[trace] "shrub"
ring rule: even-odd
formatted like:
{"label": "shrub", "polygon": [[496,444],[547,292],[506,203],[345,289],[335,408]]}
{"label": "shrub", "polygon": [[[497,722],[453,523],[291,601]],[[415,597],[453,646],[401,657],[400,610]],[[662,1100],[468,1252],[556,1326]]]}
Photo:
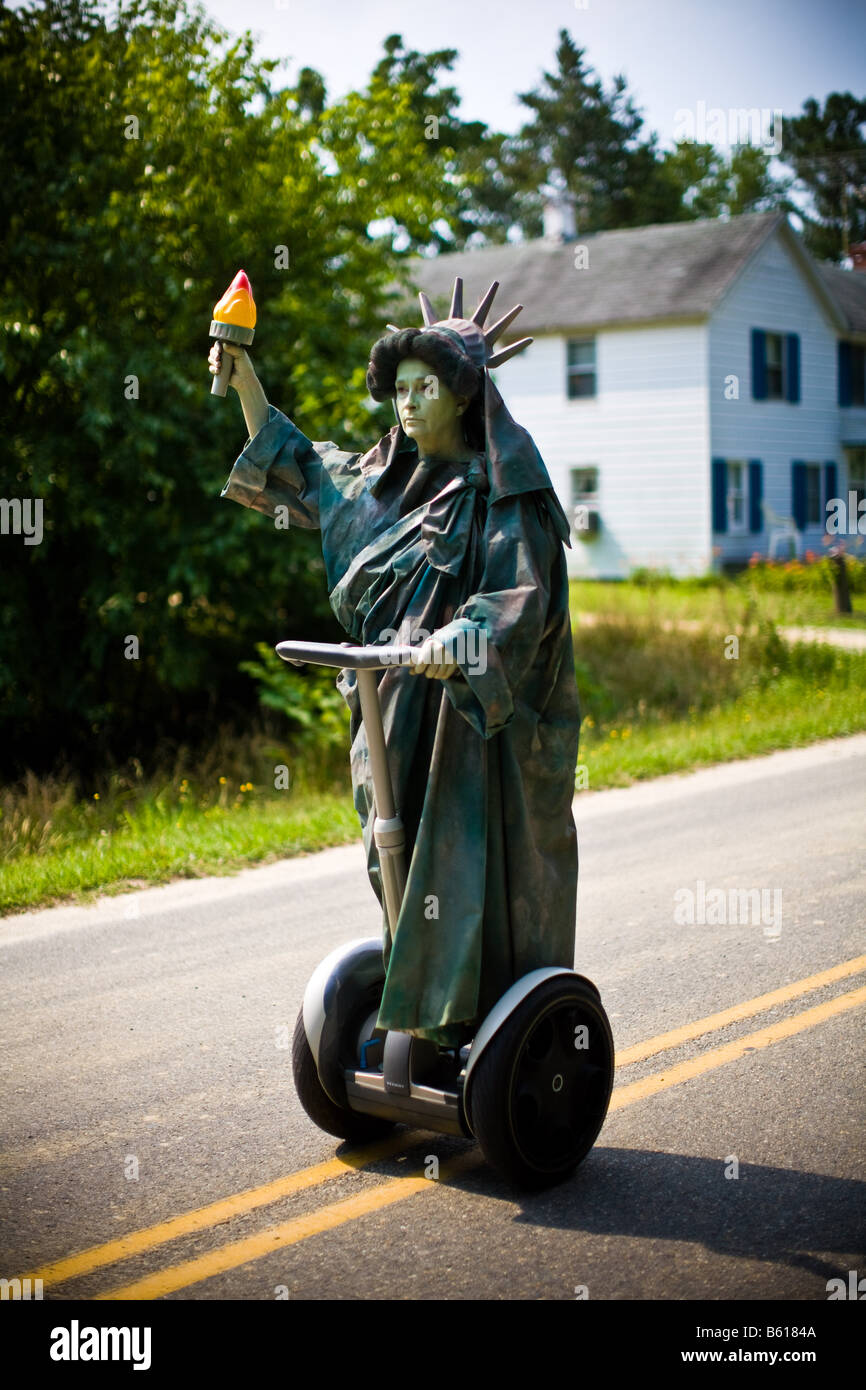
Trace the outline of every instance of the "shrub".
{"label": "shrub", "polygon": [[331,668],[309,666],[302,672],[287,663],[266,643],[256,643],[259,660],[239,663],[238,669],[252,676],[259,685],[259,700],[264,707],[277,712],[289,721],[291,743],[300,751],[340,749],[349,752],[349,710],[336,685],[337,673]]}
{"label": "shrub", "polygon": [[[833,571],[829,557],[811,552],[806,552],[805,562],[793,560],[775,561],[753,554],[747,569],[735,575],[734,582],[739,586],[767,592],[797,592],[831,596],[834,590]],[[855,594],[866,593],[866,560],[846,553],[846,562],[850,593]]]}

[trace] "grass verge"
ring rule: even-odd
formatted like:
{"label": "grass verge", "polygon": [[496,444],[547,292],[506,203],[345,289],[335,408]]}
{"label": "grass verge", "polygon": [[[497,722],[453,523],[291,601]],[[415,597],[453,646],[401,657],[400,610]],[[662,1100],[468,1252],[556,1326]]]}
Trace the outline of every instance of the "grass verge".
{"label": "grass verge", "polygon": [[[635,782],[694,768],[810,744],[831,737],[842,737],[866,730],[866,702],[861,691],[831,680],[826,689],[814,690],[795,677],[785,677],[771,690],[747,692],[727,706],[677,719],[616,728],[591,726],[582,728],[578,776],[579,790],[626,786]],[[866,681],[866,661],[862,677]]]}
{"label": "grass verge", "polygon": [[[155,759],[165,770],[146,778],[142,769],[108,773],[86,790],[69,778],[37,779],[30,774],[18,787],[0,789],[0,914],[190,877],[214,875],[359,839],[360,831],[350,792],[345,729],[324,724],[318,712],[298,743],[288,750],[275,741],[273,726],[215,744],[194,758],[184,749],[172,759]],[[599,620],[589,628],[577,626],[574,637],[577,677],[583,715],[577,786],[596,790],[866,730],[866,654],[815,644],[782,642],[769,621],[756,622],[749,608],[704,609],[698,629],[665,628],[663,619],[685,615],[656,588],[651,609],[639,594],[632,612],[623,610],[621,585],[596,586]],[[274,772],[292,762],[292,790],[275,791]]]}
{"label": "grass verge", "polygon": [[265,863],[351,841],[359,836],[359,823],[350,794],[311,793],[299,804],[280,802],[275,798],[230,809],[168,806],[147,800],[130,812],[125,827],[110,832],[103,828],[95,836],[45,851],[22,855],[0,864],[0,914],[71,899],[86,903],[99,893],[115,893],[174,880],[224,874],[249,865]]}

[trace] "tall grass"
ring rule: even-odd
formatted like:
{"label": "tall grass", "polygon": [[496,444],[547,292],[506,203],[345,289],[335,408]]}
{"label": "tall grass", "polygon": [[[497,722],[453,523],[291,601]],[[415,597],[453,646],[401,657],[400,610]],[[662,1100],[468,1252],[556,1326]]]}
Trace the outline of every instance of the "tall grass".
{"label": "tall grass", "polygon": [[578,628],[574,636],[576,672],[582,707],[598,724],[621,719],[656,721],[707,710],[728,703],[745,690],[768,684],[795,665],[804,677],[816,679],[835,664],[838,652],[833,648],[802,644],[793,649],[780,639],[771,624],[733,624],[684,630],[642,618],[609,615],[589,628]]}
{"label": "tall grass", "polygon": [[574,580],[570,586],[571,610],[577,619],[581,613],[606,614],[646,618],[651,621],[692,619],[710,623],[729,624],[727,631],[735,631],[735,625],[756,621],[768,621],[783,625],[862,626],[866,621],[866,561],[853,555],[845,558],[854,613],[845,617],[835,612],[833,593],[833,571],[828,558],[815,556],[807,563],[762,561],[745,567],[734,575],[714,573],[678,580],[665,571],[635,570],[628,580],[607,582]]}
{"label": "tall grass", "polygon": [[[124,831],[142,835],[168,821],[186,820],[210,813],[216,816],[270,799],[295,806],[312,794],[344,794],[347,786],[347,753],[345,748],[307,746],[302,751],[277,739],[261,719],[254,728],[241,737],[224,728],[215,742],[204,750],[165,746],[155,749],[152,770],[146,771],[138,759],[104,772],[87,784],[67,767],[54,775],[38,778],[30,771],[17,782],[0,788],[0,863],[26,855],[40,855]],[[274,787],[277,780],[289,783],[285,789]]]}
{"label": "tall grass", "polygon": [[848,735],[866,729],[866,654],[814,643],[782,642],[772,624],[764,622],[728,632],[722,627],[684,630],[639,618],[615,615],[575,632],[575,661],[582,712],[580,763],[591,790],[690,767],[807,743],[825,737]]}

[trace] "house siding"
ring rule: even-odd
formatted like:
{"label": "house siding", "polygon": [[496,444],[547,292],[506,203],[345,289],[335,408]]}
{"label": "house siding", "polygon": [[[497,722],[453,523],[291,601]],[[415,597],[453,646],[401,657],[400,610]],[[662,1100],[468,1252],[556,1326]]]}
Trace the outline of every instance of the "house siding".
{"label": "house siding", "polygon": [[[708,326],[711,454],[727,460],[760,460],[763,466],[763,496],[769,507],[781,516],[793,516],[792,465],[795,460],[820,465],[823,485],[825,463],[836,462],[839,481],[846,475],[840,441],[840,412],[837,402],[837,333],[797,261],[777,233],[762,246],[713,313]],[[754,400],[752,392],[751,329],[799,335],[800,401]],[[766,523],[760,533],[713,533],[713,547],[717,563],[747,560],[753,552],[766,553],[769,539]],[[809,525],[803,533],[804,548],[820,551],[825,525]],[[726,380],[733,375],[739,380],[739,399],[725,399]]]}
{"label": "house siding", "polygon": [[572,515],[571,468],[598,467],[601,532],[589,542],[572,533],[572,550],[567,552],[570,573],[575,577],[623,578],[636,566],[666,568],[679,576],[704,572],[711,564],[708,364],[706,323],[658,325],[599,331],[575,330],[571,337],[596,337],[596,396],[577,400],[567,399],[566,335],[539,336],[528,350],[493,373],[513,417],[530,432],[545,460],[552,482],[567,513]]}

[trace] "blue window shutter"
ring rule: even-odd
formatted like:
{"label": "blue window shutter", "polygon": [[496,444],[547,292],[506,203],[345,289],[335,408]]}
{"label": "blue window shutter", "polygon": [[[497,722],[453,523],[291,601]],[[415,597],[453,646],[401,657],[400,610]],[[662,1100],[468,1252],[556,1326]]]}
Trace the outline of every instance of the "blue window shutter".
{"label": "blue window shutter", "polygon": [[750,460],[748,468],[749,484],[748,500],[749,512],[749,529],[751,533],[759,533],[763,528],[763,515],[761,505],[763,497],[762,462],[758,460]]}
{"label": "blue window shutter", "polygon": [[713,532],[723,533],[727,531],[727,467],[725,459],[715,458],[712,461],[712,528]]}
{"label": "blue window shutter", "polygon": [[752,328],[751,334],[752,395],[754,399],[766,399],[767,393],[765,359],[765,334],[763,330]]}
{"label": "blue window shutter", "polygon": [[825,504],[824,513],[824,521],[823,526],[826,531],[828,515],[826,505],[830,500],[837,497],[837,467],[835,461],[827,461],[824,466],[824,500]]}
{"label": "blue window shutter", "polygon": [[792,508],[795,524],[798,530],[802,531],[806,529],[807,521],[807,494],[806,463],[799,461],[792,461]]}
{"label": "blue window shutter", "polygon": [[852,376],[851,343],[840,339],[838,343],[838,405],[843,406],[851,406],[852,392]]}
{"label": "blue window shutter", "polygon": [[800,347],[799,334],[787,334],[786,339],[786,395],[788,402],[795,403],[800,402]]}

